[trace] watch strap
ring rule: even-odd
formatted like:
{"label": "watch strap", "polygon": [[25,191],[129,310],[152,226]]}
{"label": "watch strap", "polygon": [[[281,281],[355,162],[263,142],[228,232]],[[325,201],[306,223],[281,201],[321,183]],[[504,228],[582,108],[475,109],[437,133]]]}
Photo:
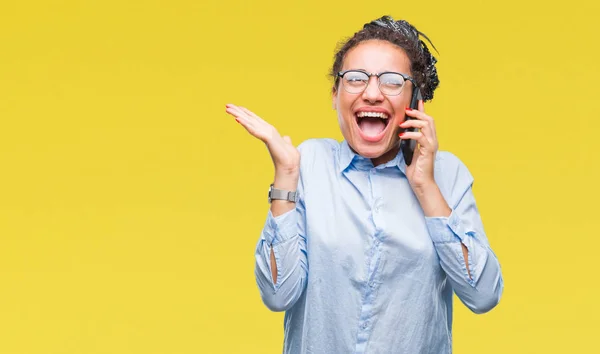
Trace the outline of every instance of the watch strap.
{"label": "watch strap", "polygon": [[273,200],[284,200],[292,202],[297,202],[298,198],[298,196],[297,191],[290,191],[274,188],[273,184],[271,184],[268,197],[269,197],[269,203]]}

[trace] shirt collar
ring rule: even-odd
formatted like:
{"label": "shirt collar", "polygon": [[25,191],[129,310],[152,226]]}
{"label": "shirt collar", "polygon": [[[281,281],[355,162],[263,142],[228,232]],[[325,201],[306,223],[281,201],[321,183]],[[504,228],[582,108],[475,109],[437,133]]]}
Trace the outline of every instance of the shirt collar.
{"label": "shirt collar", "polygon": [[[354,165],[358,170],[366,170],[375,168],[370,159],[361,156],[355,153],[350,147],[346,140],[342,141],[338,155],[338,172],[344,172],[350,165]],[[390,161],[382,165],[376,167],[377,169],[381,169],[389,167],[397,167],[404,175],[406,172],[406,166],[403,155],[400,150],[399,153]]]}

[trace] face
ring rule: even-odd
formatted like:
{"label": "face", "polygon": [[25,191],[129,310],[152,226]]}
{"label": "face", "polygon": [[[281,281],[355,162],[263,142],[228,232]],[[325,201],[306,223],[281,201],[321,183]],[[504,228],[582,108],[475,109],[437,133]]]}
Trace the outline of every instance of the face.
{"label": "face", "polygon": [[[377,77],[372,76],[367,87],[362,93],[356,94],[349,93],[343,88],[341,78],[333,93],[333,106],[337,113],[342,134],[352,149],[361,156],[372,159],[375,166],[384,163],[394,158],[399,150],[398,125],[405,120],[405,108],[409,106],[412,89],[412,85],[409,81],[405,82],[402,92],[396,96],[386,96],[379,90]],[[370,40],[362,42],[347,52],[341,71],[359,69],[371,73],[379,73],[387,71],[397,72],[410,75],[410,62],[403,49],[389,42],[380,40]],[[366,114],[374,117],[364,117]]]}

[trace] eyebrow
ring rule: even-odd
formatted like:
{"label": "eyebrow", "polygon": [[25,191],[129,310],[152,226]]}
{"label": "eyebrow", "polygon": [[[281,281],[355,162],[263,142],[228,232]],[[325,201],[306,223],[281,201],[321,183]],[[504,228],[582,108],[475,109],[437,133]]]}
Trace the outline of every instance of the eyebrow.
{"label": "eyebrow", "polygon": [[[359,68],[348,68],[350,69],[342,70],[340,71],[351,71],[349,70],[356,71],[363,71],[367,73],[371,73],[371,72],[365,69]],[[386,72],[393,73],[402,73],[404,72],[400,71],[385,69],[387,70],[380,71],[376,73],[379,74]]]}

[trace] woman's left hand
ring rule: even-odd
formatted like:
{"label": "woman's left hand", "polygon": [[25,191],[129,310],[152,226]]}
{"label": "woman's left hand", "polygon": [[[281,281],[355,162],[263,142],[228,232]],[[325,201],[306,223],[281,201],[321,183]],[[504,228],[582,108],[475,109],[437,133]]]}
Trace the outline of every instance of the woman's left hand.
{"label": "woman's left hand", "polygon": [[438,149],[438,143],[433,118],[425,114],[423,101],[419,100],[418,110],[406,110],[406,115],[415,119],[408,119],[399,125],[402,128],[417,128],[418,130],[414,132],[402,132],[399,137],[403,140],[413,139],[418,143],[413,156],[412,163],[407,167],[406,172],[408,180],[412,188],[416,192],[426,189],[431,186],[437,185],[434,178],[434,164],[436,153]]}

